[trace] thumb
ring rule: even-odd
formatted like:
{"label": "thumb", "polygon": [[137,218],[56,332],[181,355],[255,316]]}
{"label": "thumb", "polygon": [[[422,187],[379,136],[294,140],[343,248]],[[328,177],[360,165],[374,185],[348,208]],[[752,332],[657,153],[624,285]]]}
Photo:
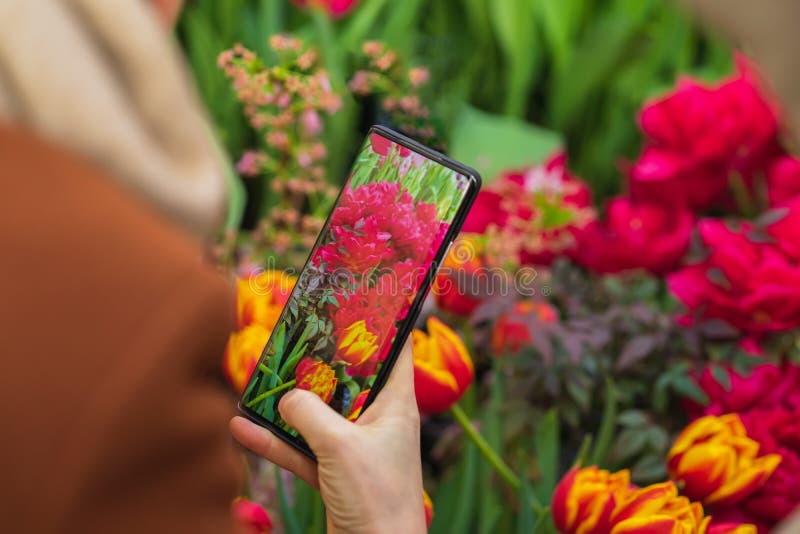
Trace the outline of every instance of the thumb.
{"label": "thumb", "polygon": [[349,422],[320,399],[316,394],[306,390],[295,389],[283,395],[278,407],[281,416],[285,422],[298,431],[308,443],[312,450],[316,454],[332,443],[338,443],[340,437],[352,427]]}

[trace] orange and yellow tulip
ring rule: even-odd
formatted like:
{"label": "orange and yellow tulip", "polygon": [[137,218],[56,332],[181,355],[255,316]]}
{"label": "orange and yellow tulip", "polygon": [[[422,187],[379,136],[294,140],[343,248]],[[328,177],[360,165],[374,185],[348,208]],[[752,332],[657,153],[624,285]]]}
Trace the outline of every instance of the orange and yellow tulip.
{"label": "orange and yellow tulip", "polygon": [[427,492],[423,488],[423,498],[424,510],[426,525],[429,528],[433,518],[433,504],[431,499]]}
{"label": "orange and yellow tulip", "polygon": [[351,365],[360,365],[366,362],[375,354],[379,347],[377,343],[378,337],[367,328],[365,320],[358,320],[350,325],[342,331],[337,347],[336,359],[343,361]]}
{"label": "orange and yellow tulip", "polygon": [[223,371],[227,379],[237,392],[242,392],[254,369],[271,334],[270,330],[259,324],[252,324],[239,331],[230,334],[223,357]]}
{"label": "orange and yellow tulip", "polygon": [[678,494],[677,486],[670,481],[639,488],[631,484],[628,469],[613,473],[591,466],[582,469],[574,468],[563,477],[556,488],[551,504],[551,513],[557,530],[564,534],[755,534],[755,528],[751,525],[723,524],[711,527],[711,516],[704,516],[702,505]]}
{"label": "orange and yellow tulip", "polygon": [[420,411],[427,414],[444,412],[457,402],[469,387],[475,377],[472,361],[463,342],[456,333],[434,316],[427,320],[427,333],[415,329],[412,333],[415,384],[417,403]]}
{"label": "orange and yellow tulip", "polygon": [[625,470],[614,473],[591,466],[581,469],[572,469],[564,476],[555,489],[551,504],[552,515],[556,528],[563,534],[606,534],[610,532],[612,514],[631,488],[629,472]]}
{"label": "orange and yellow tulip", "polygon": [[236,317],[237,329],[253,324],[259,324],[271,330],[274,328],[297,280],[297,277],[278,270],[268,270],[246,278],[238,278],[237,283],[236,308]]}
{"label": "orange and yellow tulip", "polygon": [[366,400],[370,393],[370,389],[365,389],[367,390],[362,391],[356,396],[354,400],[347,419],[351,421],[355,421],[360,415],[363,409]]}
{"label": "orange and yellow tulip", "polygon": [[311,391],[320,397],[325,403],[329,403],[336,388],[338,380],[335,376],[335,372],[328,364],[323,361],[308,357],[304,357],[298,364],[295,369],[296,387],[300,389]]}
{"label": "orange and yellow tulip", "polygon": [[683,494],[694,500],[702,501],[705,505],[726,506],[736,504],[757,490],[764,484],[781,461],[781,456],[777,454],[759,455],[759,443],[748,437],[745,428],[737,414],[718,416],[706,416],[696,420],[686,427],[676,440],[667,456],[667,465],[670,476],[682,489]]}
{"label": "orange and yellow tulip", "polygon": [[456,315],[465,317],[470,315],[481,303],[481,299],[475,295],[476,291],[471,286],[471,279],[486,267],[481,255],[483,248],[478,235],[462,234],[455,242],[444,259],[434,281],[432,289],[437,304],[440,308]]}

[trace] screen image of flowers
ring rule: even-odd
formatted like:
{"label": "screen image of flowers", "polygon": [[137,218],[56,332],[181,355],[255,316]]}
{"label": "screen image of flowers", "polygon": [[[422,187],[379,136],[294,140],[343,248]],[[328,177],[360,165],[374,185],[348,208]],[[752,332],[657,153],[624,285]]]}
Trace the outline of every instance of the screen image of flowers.
{"label": "screen image of flowers", "polygon": [[283,319],[276,328],[244,392],[242,405],[296,436],[296,432],[281,420],[277,410],[279,398],[293,387],[310,390],[346,417],[353,419],[358,417],[391,347],[399,325],[406,317],[428,270],[442,244],[467,188],[467,177],[372,132],[359,152],[351,174],[324,230],[286,305]]}

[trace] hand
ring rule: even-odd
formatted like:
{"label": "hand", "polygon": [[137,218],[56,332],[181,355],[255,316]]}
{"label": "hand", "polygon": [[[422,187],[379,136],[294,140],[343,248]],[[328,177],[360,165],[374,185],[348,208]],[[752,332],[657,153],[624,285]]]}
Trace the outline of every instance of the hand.
{"label": "hand", "polygon": [[292,472],[320,491],[326,506],[329,532],[425,532],[420,451],[420,425],[414,390],[413,362],[410,343],[406,343],[385,386],[375,400],[355,423],[348,421],[311,392],[296,389],[286,394],[279,403],[279,410],[283,419],[303,436],[317,457],[316,463],[268,431],[241,417],[234,417],[230,424],[231,433],[242,445],[270,461]]}

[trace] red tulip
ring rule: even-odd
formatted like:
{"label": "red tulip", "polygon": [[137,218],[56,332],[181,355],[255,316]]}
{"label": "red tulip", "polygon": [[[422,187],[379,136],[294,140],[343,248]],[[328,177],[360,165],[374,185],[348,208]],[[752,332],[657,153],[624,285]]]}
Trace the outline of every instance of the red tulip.
{"label": "red tulip", "polygon": [[459,316],[465,317],[471,315],[485,297],[481,295],[476,283],[481,275],[487,273],[487,266],[483,257],[483,246],[478,236],[471,234],[463,234],[453,243],[436,276],[432,289],[437,305],[442,309]]}
{"label": "red tulip", "polygon": [[423,496],[424,510],[426,525],[429,528],[433,518],[434,509],[433,508],[433,504],[427,492],[423,488]]}
{"label": "red tulip", "polygon": [[243,497],[238,497],[233,501],[231,510],[234,520],[245,534],[271,534],[273,525],[270,517],[266,510],[260,505]]}

